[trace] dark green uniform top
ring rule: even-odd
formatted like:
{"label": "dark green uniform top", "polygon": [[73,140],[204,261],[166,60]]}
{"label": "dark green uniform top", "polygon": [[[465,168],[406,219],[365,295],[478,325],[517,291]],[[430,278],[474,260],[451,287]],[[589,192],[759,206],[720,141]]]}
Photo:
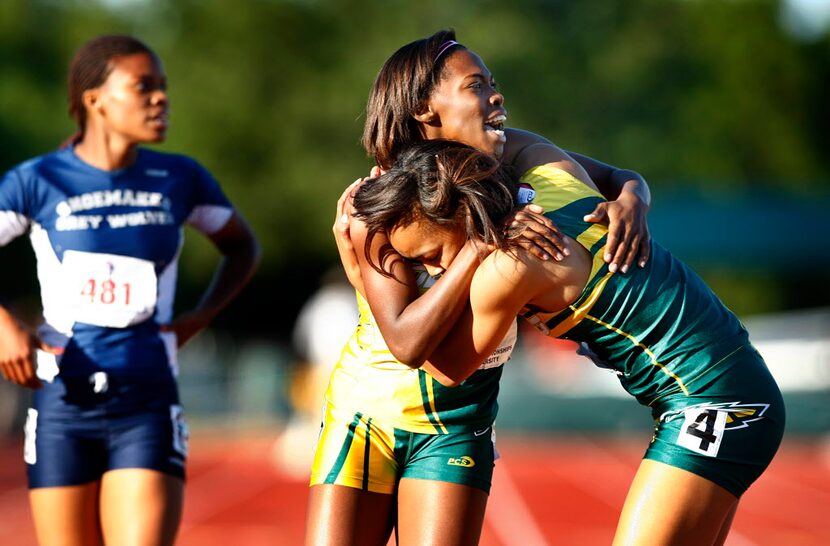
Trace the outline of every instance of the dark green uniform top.
{"label": "dark green uniform top", "polygon": [[584,215],[590,213],[603,198],[567,173],[549,166],[533,168],[522,177],[522,182],[530,184],[536,192],[534,203],[540,205],[564,233],[578,241],[594,258],[590,277],[580,297],[566,309],[557,313],[546,313],[528,307],[522,315],[547,335],[581,342],[587,345],[595,362],[616,372],[624,388],[646,406],[652,406],[671,395],[694,395],[704,388],[710,391],[717,388],[711,381],[724,372],[732,355],[751,348],[746,331],[737,318],[693,271],[657,243],[652,242],[650,259],[644,268],[634,267],[626,274],[610,273],[602,258],[607,237],[607,226],[583,222]]}

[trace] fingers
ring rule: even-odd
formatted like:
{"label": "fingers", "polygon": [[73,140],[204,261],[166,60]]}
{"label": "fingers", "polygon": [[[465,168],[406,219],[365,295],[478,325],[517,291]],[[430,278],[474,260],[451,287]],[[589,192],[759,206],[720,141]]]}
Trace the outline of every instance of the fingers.
{"label": "fingers", "polygon": [[53,346],[47,344],[42,341],[38,341],[38,349],[53,355],[61,355],[65,352],[63,347]]}
{"label": "fingers", "polygon": [[528,204],[514,214],[514,224],[518,221],[531,225],[537,224],[545,227],[546,229],[554,231],[559,234],[558,228],[554,222],[543,214],[544,210],[542,207],[534,204]]}
{"label": "fingers", "polygon": [[556,226],[549,218],[537,213],[532,209],[538,206],[534,205],[517,212],[511,224],[511,228],[522,230],[517,242],[522,247],[538,258],[545,260],[550,259],[561,260],[570,253],[567,242],[562,234]]}
{"label": "fingers", "polygon": [[618,222],[609,226],[604,256],[603,257],[604,261],[609,264],[609,271],[616,272],[618,269],[619,264],[616,260],[619,243],[619,240],[623,238],[622,227]]}
{"label": "fingers", "polygon": [[618,270],[622,273],[627,273],[630,268],[635,261],[640,249],[640,235],[628,229],[626,225],[618,221],[609,226],[608,236],[604,258],[604,262],[609,263],[609,271],[615,272]]}
{"label": "fingers", "polygon": [[641,242],[640,247],[638,265],[640,268],[644,268],[650,257],[650,237],[647,231],[645,236]]}
{"label": "fingers", "polygon": [[[553,259],[560,261],[564,258],[562,254],[558,249],[540,245],[528,238],[521,238],[516,241],[516,243],[537,258],[545,261]],[[542,240],[547,244],[547,240],[542,239]]]}
{"label": "fingers", "polygon": [[387,172],[378,166],[376,165],[371,168],[370,173],[370,178],[375,178],[380,176],[386,173]]}
{"label": "fingers", "polygon": [[583,219],[586,222],[595,223],[608,222],[608,210],[607,212],[608,203],[601,203],[597,205],[594,211],[584,216]]}
{"label": "fingers", "polygon": [[13,361],[5,361],[0,365],[0,369],[4,377],[11,382],[25,387],[34,388],[40,388],[42,385],[41,381],[37,378],[31,356],[26,358],[20,358]]}
{"label": "fingers", "polygon": [[622,273],[626,273],[634,263],[639,251],[639,235],[634,236],[626,239],[623,244],[620,245],[614,260],[615,263],[622,264],[620,268]]}
{"label": "fingers", "polygon": [[359,178],[350,184],[343,192],[337,202],[336,215],[335,223],[332,228],[336,236],[339,233],[347,233],[349,228],[349,219],[351,212],[351,201],[357,188],[365,179]]}
{"label": "fingers", "polygon": [[604,257],[604,262],[609,263],[609,271],[626,273],[636,262],[639,267],[645,267],[650,255],[650,238],[646,221],[644,215],[622,207],[616,202],[606,203],[602,213],[608,220],[608,233]]}
{"label": "fingers", "polygon": [[0,368],[4,377],[9,381],[18,385],[22,385],[25,379],[18,368],[14,362],[9,361],[5,361],[0,364]]}
{"label": "fingers", "polygon": [[540,259],[545,260],[553,259],[557,261],[563,260],[565,255],[570,253],[565,239],[551,231],[544,235],[535,232],[532,228],[526,227],[516,242],[535,256]]}

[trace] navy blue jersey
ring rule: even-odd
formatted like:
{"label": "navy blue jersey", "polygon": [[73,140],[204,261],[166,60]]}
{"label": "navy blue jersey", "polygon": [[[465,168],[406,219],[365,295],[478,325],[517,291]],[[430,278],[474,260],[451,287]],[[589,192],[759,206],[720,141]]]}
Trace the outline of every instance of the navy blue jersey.
{"label": "navy blue jersey", "polygon": [[29,160],[8,171],[0,181],[0,246],[27,232],[35,253],[45,321],[39,332],[46,343],[66,349],[61,358],[38,352],[38,376],[50,382],[59,372],[62,377],[89,377],[99,371],[126,379],[168,374],[175,365],[175,340],[173,334],[161,334],[158,327],[172,318],[178,259],[183,240],[183,225],[188,223],[207,235],[224,227],[234,211],[213,177],[195,161],[184,156],[140,149],[134,165],[117,171],[102,171],[82,161],[70,147]]}

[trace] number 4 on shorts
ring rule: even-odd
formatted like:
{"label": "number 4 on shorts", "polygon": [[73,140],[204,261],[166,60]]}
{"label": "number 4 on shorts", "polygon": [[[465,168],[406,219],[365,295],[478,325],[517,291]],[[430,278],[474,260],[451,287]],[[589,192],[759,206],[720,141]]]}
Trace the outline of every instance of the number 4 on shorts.
{"label": "number 4 on shorts", "polygon": [[728,412],[708,408],[690,408],[685,413],[685,419],[680,431],[677,444],[691,450],[704,455],[713,457],[717,455],[722,440]]}

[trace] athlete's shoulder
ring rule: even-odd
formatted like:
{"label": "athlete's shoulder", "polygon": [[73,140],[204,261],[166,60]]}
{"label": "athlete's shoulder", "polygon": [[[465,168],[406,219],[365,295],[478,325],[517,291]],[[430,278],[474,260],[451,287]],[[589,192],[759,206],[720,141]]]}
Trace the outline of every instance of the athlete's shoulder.
{"label": "athlete's shoulder", "polygon": [[139,151],[137,162],[141,167],[148,168],[164,168],[188,171],[189,170],[194,170],[202,171],[207,170],[197,160],[187,155],[179,153],[166,152],[142,147]]}
{"label": "athlete's shoulder", "polygon": [[526,130],[515,128],[505,128],[504,130],[508,143],[511,147],[515,146],[518,150],[525,146],[536,144],[553,144],[550,140],[541,135]]}
{"label": "athlete's shoulder", "polygon": [[489,298],[497,304],[504,299],[510,299],[518,294],[516,289],[526,284],[525,280],[533,268],[533,262],[528,256],[524,249],[518,247],[510,250],[496,250],[488,255],[479,266],[474,274],[473,285],[485,289]]}
{"label": "athlete's shoulder", "polygon": [[65,148],[61,148],[24,160],[10,169],[9,172],[14,172],[21,176],[29,176],[38,173],[42,168],[60,164],[65,164],[70,161],[71,151]]}
{"label": "athlete's shoulder", "polygon": [[58,149],[26,160],[9,169],[0,180],[0,186],[6,192],[21,192],[31,195],[51,185],[55,178],[60,178],[72,170],[72,160],[71,153],[65,149]]}

